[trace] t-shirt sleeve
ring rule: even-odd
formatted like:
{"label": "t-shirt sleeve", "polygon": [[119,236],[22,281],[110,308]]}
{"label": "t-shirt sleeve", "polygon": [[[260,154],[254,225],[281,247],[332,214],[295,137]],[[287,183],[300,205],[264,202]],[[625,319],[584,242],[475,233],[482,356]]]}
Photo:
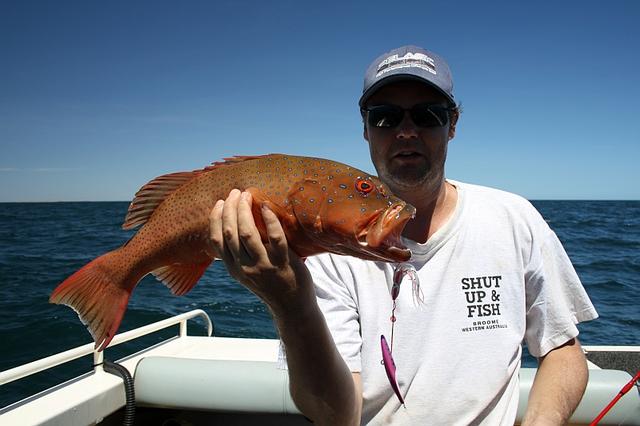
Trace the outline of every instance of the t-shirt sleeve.
{"label": "t-shirt sleeve", "polygon": [[544,222],[541,231],[541,242],[537,245],[534,240],[530,261],[525,275],[526,297],[526,305],[527,309],[525,339],[530,353],[537,358],[545,355],[551,350],[565,343],[578,335],[577,323],[597,318],[598,315],[587,294],[569,258],[557,236]]}

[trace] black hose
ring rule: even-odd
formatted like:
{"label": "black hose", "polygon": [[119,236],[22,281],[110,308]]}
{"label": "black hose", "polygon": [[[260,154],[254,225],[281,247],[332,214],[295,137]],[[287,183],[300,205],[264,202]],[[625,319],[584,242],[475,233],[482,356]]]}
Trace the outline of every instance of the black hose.
{"label": "black hose", "polygon": [[104,360],[103,367],[105,372],[116,375],[122,378],[124,383],[126,401],[125,405],[123,422],[123,426],[134,426],[135,410],[135,395],[133,378],[126,368],[119,364]]}

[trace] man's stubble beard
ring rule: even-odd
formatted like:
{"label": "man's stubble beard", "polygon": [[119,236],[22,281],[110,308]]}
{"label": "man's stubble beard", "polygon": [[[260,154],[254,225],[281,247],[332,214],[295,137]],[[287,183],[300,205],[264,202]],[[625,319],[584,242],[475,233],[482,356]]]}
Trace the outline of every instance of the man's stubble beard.
{"label": "man's stubble beard", "polygon": [[386,164],[380,167],[376,166],[378,176],[391,190],[396,195],[410,193],[426,189],[428,192],[430,188],[434,189],[440,185],[444,178],[444,160],[443,164],[438,167],[433,167],[433,165],[427,163],[425,167],[417,168],[398,168],[392,171],[388,168]]}

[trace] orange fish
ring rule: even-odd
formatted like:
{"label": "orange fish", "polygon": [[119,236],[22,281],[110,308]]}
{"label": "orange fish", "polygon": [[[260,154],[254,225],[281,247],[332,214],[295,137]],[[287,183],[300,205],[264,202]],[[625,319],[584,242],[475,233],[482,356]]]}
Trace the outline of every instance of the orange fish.
{"label": "orange fish", "polygon": [[355,256],[363,259],[396,262],[408,261],[412,253],[400,242],[400,235],[408,220],[414,216],[415,208],[394,196],[378,178],[344,164],[324,159],[273,154],[262,156],[250,156],[229,158],[200,170],[167,174],[154,179],[141,188],[130,205],[123,228],[130,229],[143,225],[135,235],[124,245],[95,259],[69,277],[55,289],[49,302],[71,306],[91,333],[99,351],[107,346],[118,329],[133,289],[144,276],[151,272],[177,295],[188,293],[214,259],[209,244],[209,213],[218,199],[225,199],[233,188],[249,191],[253,196],[252,212],[263,240],[267,241],[260,208],[265,202],[281,221],[290,247],[301,257],[327,252]]}

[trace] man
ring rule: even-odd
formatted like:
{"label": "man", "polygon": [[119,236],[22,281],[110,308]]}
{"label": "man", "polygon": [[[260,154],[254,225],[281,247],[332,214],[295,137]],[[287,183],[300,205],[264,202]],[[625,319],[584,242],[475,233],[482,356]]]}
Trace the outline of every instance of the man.
{"label": "man", "polygon": [[[407,45],[378,57],[367,70],[360,106],[371,157],[381,180],[398,196],[417,208],[416,217],[404,228],[403,239],[413,254],[407,265],[395,265],[327,254],[309,258],[305,264],[288,247],[280,224],[272,211],[262,209],[270,242],[263,244],[252,220],[250,194],[233,190],[226,201],[218,201],[211,214],[211,242],[233,276],[263,299],[270,309],[285,349],[293,397],[299,409],[318,424],[513,424],[517,408],[521,342],[525,340],[531,353],[539,359],[539,369],[532,388],[524,424],[552,425],[565,423],[581,399],[587,380],[586,362],[579,343],[575,323],[598,317],[560,243],[535,209],[524,199],[504,192],[445,179],[445,164],[448,142],[453,139],[459,115],[452,92],[453,85],[448,66],[442,58],[421,48]],[[387,377],[381,351],[381,334],[387,337],[397,370],[394,376]]]}

